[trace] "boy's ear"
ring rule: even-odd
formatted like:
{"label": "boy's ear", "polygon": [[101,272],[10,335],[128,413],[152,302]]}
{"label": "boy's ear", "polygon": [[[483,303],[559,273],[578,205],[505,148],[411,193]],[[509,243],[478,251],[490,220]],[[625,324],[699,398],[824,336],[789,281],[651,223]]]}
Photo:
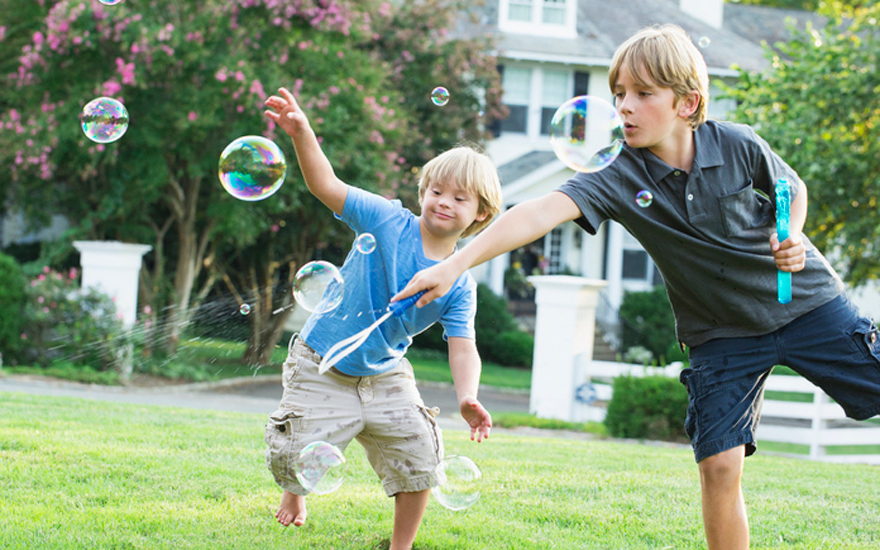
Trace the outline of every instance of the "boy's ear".
{"label": "boy's ear", "polygon": [[687,118],[697,111],[700,101],[700,93],[696,90],[692,90],[684,97],[680,99],[678,107],[678,115],[683,118]]}
{"label": "boy's ear", "polygon": [[476,218],[475,216],[475,221],[480,222],[484,221],[488,216],[488,212],[484,212],[480,211],[482,212],[478,212]]}

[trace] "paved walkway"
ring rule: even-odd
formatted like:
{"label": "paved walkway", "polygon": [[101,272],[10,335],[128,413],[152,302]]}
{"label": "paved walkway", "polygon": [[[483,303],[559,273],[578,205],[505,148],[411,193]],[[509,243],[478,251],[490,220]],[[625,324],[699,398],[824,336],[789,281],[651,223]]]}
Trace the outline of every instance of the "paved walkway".
{"label": "paved walkway", "polygon": [[[231,379],[217,382],[149,387],[126,387],[85,384],[28,375],[0,375],[0,392],[19,392],[44,395],[66,396],[118,402],[124,402],[266,414],[276,409],[281,396],[281,386],[280,377],[276,375],[264,375]],[[426,405],[440,407],[441,413],[438,418],[443,429],[466,429],[467,425],[458,413],[457,399],[453,387],[449,384],[423,382],[418,385]],[[527,392],[481,387],[480,394],[481,401],[490,412],[528,412],[529,396]]]}

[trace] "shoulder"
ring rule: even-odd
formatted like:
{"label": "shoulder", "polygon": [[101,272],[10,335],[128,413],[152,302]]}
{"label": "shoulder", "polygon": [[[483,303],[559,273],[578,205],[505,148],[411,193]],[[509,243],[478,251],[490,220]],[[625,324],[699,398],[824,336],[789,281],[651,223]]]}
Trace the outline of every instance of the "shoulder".
{"label": "shoulder", "polygon": [[751,126],[744,124],[727,121],[708,120],[698,128],[697,132],[709,137],[713,138],[723,144],[738,143],[742,143],[746,144],[755,142],[759,139],[757,134]]}

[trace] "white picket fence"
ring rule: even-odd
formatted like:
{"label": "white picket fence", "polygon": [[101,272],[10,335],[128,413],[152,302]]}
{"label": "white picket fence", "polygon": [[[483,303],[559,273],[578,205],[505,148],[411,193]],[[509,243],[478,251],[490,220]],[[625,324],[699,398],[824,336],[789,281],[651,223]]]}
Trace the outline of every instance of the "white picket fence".
{"label": "white picket fence", "polygon": [[[848,419],[839,405],[830,401],[829,396],[801,376],[770,375],[764,390],[810,394],[813,402],[799,402],[765,399],[762,408],[762,418],[758,430],[758,441],[790,443],[809,446],[809,459],[831,462],[880,464],[880,454],[828,454],[828,447],[880,445],[880,425],[873,422],[858,422]],[[682,363],[675,363],[663,368],[603,361],[576,361],[575,375],[580,382],[576,387],[577,411],[577,421],[601,421],[605,419],[607,403],[613,394],[611,383],[614,377],[628,374],[633,376],[662,375],[678,378]],[[791,455],[802,457],[806,455]]]}

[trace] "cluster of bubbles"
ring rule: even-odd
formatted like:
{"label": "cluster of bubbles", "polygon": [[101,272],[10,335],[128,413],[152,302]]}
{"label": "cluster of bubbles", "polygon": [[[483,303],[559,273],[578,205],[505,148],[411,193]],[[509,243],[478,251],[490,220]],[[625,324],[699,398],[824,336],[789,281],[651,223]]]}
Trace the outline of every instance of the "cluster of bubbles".
{"label": "cluster of bubbles", "polygon": [[623,121],[613,105],[601,98],[585,95],[574,97],[561,105],[553,115],[550,125],[550,140],[556,155],[567,167],[579,172],[595,172],[603,169],[612,163],[618,156],[623,148],[624,140]]}
{"label": "cluster of bubbles", "polygon": [[219,179],[224,189],[235,198],[245,201],[257,201],[266,199],[278,191],[284,182],[287,170],[286,158],[280,148],[272,141],[261,136],[242,136],[232,141],[222,152],[219,162]]}
{"label": "cluster of bubbles", "polygon": [[431,100],[435,105],[440,106],[445,106],[449,101],[449,91],[445,87],[439,86],[433,89],[431,93]]}
{"label": "cluster of bubbles", "polygon": [[438,466],[436,471],[442,480],[441,484],[432,489],[432,494],[440,504],[450,510],[457,511],[465,509],[471,506],[480,498],[481,490],[482,473],[478,466],[468,457],[457,455],[452,455],[444,459]]}
{"label": "cluster of bubbles", "polygon": [[322,495],[335,491],[342,485],[346,475],[346,460],[342,452],[334,445],[325,441],[315,441],[306,446],[298,456],[294,463],[294,469],[296,477],[302,487],[314,494]]}
{"label": "cluster of bubbles", "polygon": [[94,142],[102,144],[114,142],[122,137],[128,129],[129,123],[129,115],[122,103],[115,99],[107,97],[99,97],[90,101],[83,107],[80,117],[82,129],[87,138]]}

